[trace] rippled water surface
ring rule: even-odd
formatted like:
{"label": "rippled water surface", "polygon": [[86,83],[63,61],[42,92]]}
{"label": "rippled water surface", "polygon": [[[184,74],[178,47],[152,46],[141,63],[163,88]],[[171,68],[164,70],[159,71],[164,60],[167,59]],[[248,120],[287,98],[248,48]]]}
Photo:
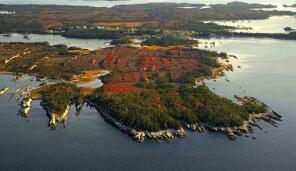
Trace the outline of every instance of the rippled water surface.
{"label": "rippled water surface", "polygon": [[[229,141],[226,136],[214,133],[190,133],[189,138],[174,140],[171,144],[146,142],[142,144],[134,142],[130,138],[106,123],[94,109],[84,106],[80,114],[76,116],[74,108],[71,111],[67,128],[60,127],[54,131],[49,130],[47,125],[49,120],[45,112],[40,106],[38,101],[34,101],[32,113],[28,120],[16,114],[18,109],[18,103],[8,100],[17,86],[24,86],[30,84],[39,84],[26,79],[16,83],[11,81],[13,75],[0,75],[0,88],[10,84],[12,89],[5,95],[0,97],[0,164],[1,170],[99,170],[103,169],[110,170],[296,170],[296,115],[295,111],[296,97],[296,41],[288,41],[268,39],[255,39],[247,38],[243,39],[223,39],[199,40],[203,42],[215,41],[217,46],[211,50],[224,51],[239,57],[231,60],[235,67],[235,72],[227,72],[226,76],[215,82],[208,80],[207,84],[215,93],[232,99],[234,94],[255,96],[268,105],[283,116],[283,121],[279,123],[279,128],[275,128],[268,124],[261,122],[262,130],[255,130],[254,139],[243,137],[239,138],[235,141]],[[224,80],[228,78],[230,83]],[[240,70],[237,65],[242,66]]]}
{"label": "rippled water surface", "polygon": [[[294,169],[296,165],[296,133],[295,96],[296,75],[295,41],[280,41],[268,39],[227,39],[225,40],[210,40],[223,43],[218,45],[217,50],[225,51],[240,57],[232,62],[242,65],[242,69],[237,69],[233,72],[228,72],[226,77],[232,82],[227,82],[222,78],[216,82],[208,81],[208,86],[220,95],[232,98],[234,94],[245,94],[257,97],[269,105],[283,116],[283,121],[279,123],[279,128],[275,128],[265,123],[260,123],[265,130],[256,130],[254,136],[258,139],[240,138],[232,143],[224,135],[209,133],[200,134],[191,132],[189,138],[182,140],[178,139],[170,144],[162,143],[158,144],[147,142],[143,144],[138,144],[105,122],[96,111],[85,106],[78,117],[72,108],[67,128],[59,128],[53,132],[47,128],[48,119],[45,113],[41,108],[38,101],[34,102],[32,114],[27,120],[17,115],[17,104],[9,101],[10,93],[0,97],[0,122],[1,126],[0,133],[0,148],[1,168],[5,170],[9,168],[16,169],[42,169],[46,170],[53,169],[120,169],[124,170],[133,169],[151,170],[158,169],[168,170],[175,169],[193,170],[197,168],[203,170],[211,169],[216,170],[224,170],[245,168],[241,170],[256,169]],[[0,86],[10,85],[14,86],[10,76],[0,76]]]}
{"label": "rippled water surface", "polygon": [[233,26],[233,27],[242,28],[234,31],[238,32],[242,32],[259,33],[290,33],[284,30],[284,28],[289,27],[293,28],[291,29],[296,29],[296,17],[294,16],[274,16],[267,19],[261,20],[249,20],[225,21],[214,21],[214,23],[216,23],[220,25]]}
{"label": "rippled water surface", "polygon": [[46,35],[40,34],[29,34],[27,35],[31,38],[29,39],[24,39],[22,34],[11,34],[11,37],[6,37],[0,34],[0,42],[23,42],[27,43],[34,42],[49,42],[49,44],[54,45],[60,44],[64,44],[68,46],[72,46],[94,50],[98,48],[98,47],[102,47],[101,48],[109,46],[109,42],[112,40],[102,39],[86,39],[66,38],[59,35],[55,35],[45,34]]}

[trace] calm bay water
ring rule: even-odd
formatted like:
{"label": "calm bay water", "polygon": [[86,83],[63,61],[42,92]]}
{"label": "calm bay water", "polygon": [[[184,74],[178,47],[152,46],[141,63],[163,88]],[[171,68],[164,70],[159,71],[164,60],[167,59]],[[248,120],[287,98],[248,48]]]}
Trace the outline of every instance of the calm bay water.
{"label": "calm bay water", "polygon": [[[296,115],[295,111],[296,97],[296,45],[295,41],[288,41],[268,39],[258,39],[246,38],[244,39],[204,39],[200,42],[216,41],[217,47],[210,50],[223,51],[238,56],[238,59],[231,59],[236,72],[227,72],[226,76],[216,81],[207,81],[207,85],[217,94],[233,99],[234,94],[255,96],[279,113],[283,115],[283,121],[279,123],[279,128],[275,128],[261,121],[262,130],[255,129],[254,139],[242,137],[232,142],[226,136],[214,133],[191,133],[188,139],[176,139],[171,144],[146,142],[142,144],[136,143],[116,129],[106,123],[94,109],[84,106],[80,114],[76,115],[72,107],[68,124],[66,128],[60,127],[52,132],[47,125],[49,120],[45,112],[40,106],[38,101],[34,101],[32,113],[28,119],[16,115],[18,108],[18,103],[9,100],[15,88],[30,84],[37,85],[39,82],[33,82],[28,79],[15,83],[11,81],[14,76],[0,75],[0,88],[9,85],[13,88],[8,94],[0,97],[0,164],[1,170],[125,170],[296,170]],[[71,46],[77,46],[94,49],[105,46],[104,41],[96,40],[76,40],[59,37],[41,37],[49,35],[32,35],[31,41],[48,41],[52,44],[66,43]],[[13,35],[12,39],[0,36],[0,41],[26,41],[19,35]],[[230,83],[226,82],[225,78],[230,79]],[[237,68],[239,64],[241,69]]]}
{"label": "calm bay water", "polygon": [[[215,82],[211,81],[207,82],[209,87],[218,94],[231,98],[236,94],[245,94],[257,97],[278,112],[283,115],[283,121],[279,123],[279,128],[275,128],[265,123],[260,123],[264,130],[257,130],[253,136],[257,138],[256,140],[249,138],[240,138],[233,142],[229,141],[226,136],[214,133],[190,133],[189,138],[182,140],[178,139],[173,141],[172,144],[147,142],[143,144],[138,144],[105,122],[96,111],[85,106],[78,117],[73,108],[72,110],[67,128],[61,127],[54,131],[49,130],[47,126],[48,118],[40,106],[38,101],[34,102],[32,114],[27,120],[17,115],[17,104],[9,101],[10,93],[0,97],[0,122],[1,126],[0,133],[1,138],[0,145],[1,170],[63,170],[67,169],[78,170],[86,169],[95,170],[101,169],[116,170],[173,170],[228,170],[232,169],[249,170],[292,170],[296,168],[296,117],[295,113],[296,93],[295,89],[296,81],[296,63],[295,52],[296,44],[292,41],[281,41],[269,39],[234,39],[216,40],[211,41],[223,42],[215,50],[225,51],[238,56],[238,60],[231,61],[242,66],[242,70],[237,68],[235,72],[228,72],[226,77],[232,82],[228,83],[222,78]],[[0,88],[8,84],[13,85],[9,76],[1,76]],[[26,79],[22,84],[26,86]]]}
{"label": "calm bay water", "polygon": [[79,47],[81,48],[85,48],[93,50],[97,49],[99,47],[103,48],[109,46],[109,42],[112,40],[104,39],[86,39],[66,38],[59,35],[43,34],[29,34],[27,35],[31,38],[29,40],[23,38],[23,35],[19,34],[14,34],[10,35],[13,37],[6,37],[0,34],[0,42],[23,42],[27,43],[32,42],[49,42],[49,44],[54,45],[60,44],[64,44],[70,47],[71,46]]}
{"label": "calm bay water", "polygon": [[229,20],[219,21],[214,21],[215,24],[230,26],[242,28],[252,28],[252,30],[246,29],[238,29],[234,31],[241,32],[260,33],[289,33],[284,30],[285,27],[290,27],[294,29],[296,28],[296,17],[294,16],[274,16],[267,19],[261,20],[239,20],[233,21]]}

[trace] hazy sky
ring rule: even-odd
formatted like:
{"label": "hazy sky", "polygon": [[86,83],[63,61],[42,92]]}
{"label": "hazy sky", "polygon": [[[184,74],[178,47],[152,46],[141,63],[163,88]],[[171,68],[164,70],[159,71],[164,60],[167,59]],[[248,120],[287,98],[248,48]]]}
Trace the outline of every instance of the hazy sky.
{"label": "hazy sky", "polygon": [[[196,3],[202,3],[206,4],[215,3],[225,3],[230,2],[235,0],[139,0],[121,1],[113,2],[109,1],[91,0],[0,0],[1,5],[2,4],[48,4],[69,5],[80,5],[101,6],[110,6],[122,4],[134,4],[141,3],[162,2],[177,2]],[[277,4],[296,4],[296,0],[246,0],[238,0],[250,3],[259,3],[270,4],[268,3]]]}

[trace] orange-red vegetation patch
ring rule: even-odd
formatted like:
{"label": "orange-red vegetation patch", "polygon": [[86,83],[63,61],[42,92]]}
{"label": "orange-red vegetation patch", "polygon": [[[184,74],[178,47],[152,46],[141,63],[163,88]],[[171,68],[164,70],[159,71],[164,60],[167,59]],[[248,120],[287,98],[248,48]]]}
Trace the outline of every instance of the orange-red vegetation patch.
{"label": "orange-red vegetation patch", "polygon": [[72,57],[70,60],[69,58],[65,64],[65,66],[71,67],[74,70],[80,71],[81,70],[97,70],[101,68],[99,64],[103,60],[102,57],[101,57],[97,55],[83,55],[79,56]]}
{"label": "orange-red vegetation patch", "polygon": [[161,64],[160,58],[154,57],[144,57],[140,62],[139,67],[143,69],[144,70],[148,69],[146,68],[151,68],[160,66]]}
{"label": "orange-red vegetation patch", "polygon": [[46,24],[46,26],[44,27],[49,28],[53,28],[62,27],[63,25],[63,23],[59,22],[53,22]]}
{"label": "orange-red vegetation patch", "polygon": [[80,90],[80,94],[84,95],[87,96],[85,95],[90,95],[94,93],[96,90],[95,88],[85,87],[81,87]]}
{"label": "orange-red vegetation patch", "polygon": [[104,59],[102,65],[104,68],[112,68],[115,61],[117,57],[116,56],[114,53],[111,53],[107,55]]}
{"label": "orange-red vegetation patch", "polygon": [[176,63],[166,58],[154,57],[145,57],[140,61],[139,66],[141,69],[142,70],[151,70],[163,68],[164,69],[168,69],[175,65],[176,65]]}
{"label": "orange-red vegetation patch", "polygon": [[103,59],[100,63],[101,67],[109,70],[116,69],[117,73],[113,75],[113,82],[134,84],[141,81],[148,82],[158,78],[171,78],[174,80],[176,80],[183,75],[192,72],[196,70],[198,66],[198,59],[199,53],[193,50],[175,49],[177,48],[169,49],[149,50],[145,48],[119,47],[115,47],[113,48],[107,48],[103,50],[98,50],[97,53]]}
{"label": "orange-red vegetation patch", "polygon": [[150,27],[156,27],[158,26],[158,22],[97,22],[99,23],[94,23],[93,26],[110,27],[121,27],[138,28],[144,26],[144,25]]}
{"label": "orange-red vegetation patch", "polygon": [[140,81],[141,81],[141,73],[139,72],[130,72],[126,73],[120,73],[115,76],[114,79],[115,82],[123,82],[132,83],[136,83]]}
{"label": "orange-red vegetation patch", "polygon": [[156,107],[160,109],[164,109],[167,107],[165,105],[161,103],[161,98],[159,94],[156,94],[153,98],[152,104],[156,106]]}
{"label": "orange-red vegetation patch", "polygon": [[99,23],[95,23],[92,25],[96,26],[111,27],[142,27],[143,25],[143,23],[141,22],[100,22]]}
{"label": "orange-red vegetation patch", "polygon": [[32,99],[36,100],[40,100],[42,97],[41,91],[48,87],[46,84],[45,86],[41,86],[35,89],[34,88],[31,92],[31,95]]}
{"label": "orange-red vegetation patch", "polygon": [[122,84],[118,83],[113,83],[115,84],[105,84],[103,87],[104,92],[109,93],[119,93],[117,94],[124,93],[138,93],[142,91],[141,89],[136,87]]}
{"label": "orange-red vegetation patch", "polygon": [[144,26],[152,28],[157,28],[159,26],[159,22],[153,21],[151,22],[145,22]]}

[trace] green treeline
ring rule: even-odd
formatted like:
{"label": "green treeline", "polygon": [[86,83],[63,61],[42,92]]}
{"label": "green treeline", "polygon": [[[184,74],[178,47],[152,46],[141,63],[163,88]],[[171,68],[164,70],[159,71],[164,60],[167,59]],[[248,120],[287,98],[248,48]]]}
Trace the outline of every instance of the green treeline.
{"label": "green treeline", "polygon": [[14,20],[3,18],[2,19],[0,15],[0,33],[43,33],[43,27],[41,23],[36,20],[32,19],[16,20]]}
{"label": "green treeline", "polygon": [[[106,95],[102,90],[98,90],[96,94],[90,98],[103,110],[119,121],[129,126],[140,130],[157,131],[161,129],[175,128],[175,129],[179,128],[182,124],[202,122],[215,126],[222,126],[226,127],[231,126],[239,126],[243,121],[248,119],[249,111],[249,105],[245,106],[238,105],[227,99],[218,96],[213,93],[205,86],[201,86],[194,88],[188,85],[177,87],[171,84],[172,85],[156,85],[148,91],[140,94],[129,93],[119,94],[110,94]],[[254,103],[252,107],[258,107]]]}
{"label": "green treeline", "polygon": [[151,37],[142,42],[142,45],[153,46],[153,45],[158,46],[169,46],[184,45],[186,46],[193,45],[198,43],[199,42],[195,40],[185,39],[174,37]]}
{"label": "green treeline", "polygon": [[49,108],[51,112],[54,112],[60,114],[64,112],[65,112],[65,110],[70,103],[75,102],[75,100],[79,99],[80,94],[79,93],[79,88],[76,87],[76,85],[68,83],[59,83],[57,84],[49,85],[47,88],[41,91],[42,97],[42,103],[46,105],[45,106]]}
{"label": "green treeline", "polygon": [[227,30],[228,29],[234,29],[234,27],[228,26],[223,26],[213,23],[196,22],[189,22],[183,26],[182,27],[183,30],[193,31],[197,32],[201,34],[208,33],[208,34],[212,33],[223,32]]}
{"label": "green treeline", "polygon": [[129,44],[133,42],[130,38],[122,38],[118,39],[112,40],[110,44],[113,45],[122,45]]}

